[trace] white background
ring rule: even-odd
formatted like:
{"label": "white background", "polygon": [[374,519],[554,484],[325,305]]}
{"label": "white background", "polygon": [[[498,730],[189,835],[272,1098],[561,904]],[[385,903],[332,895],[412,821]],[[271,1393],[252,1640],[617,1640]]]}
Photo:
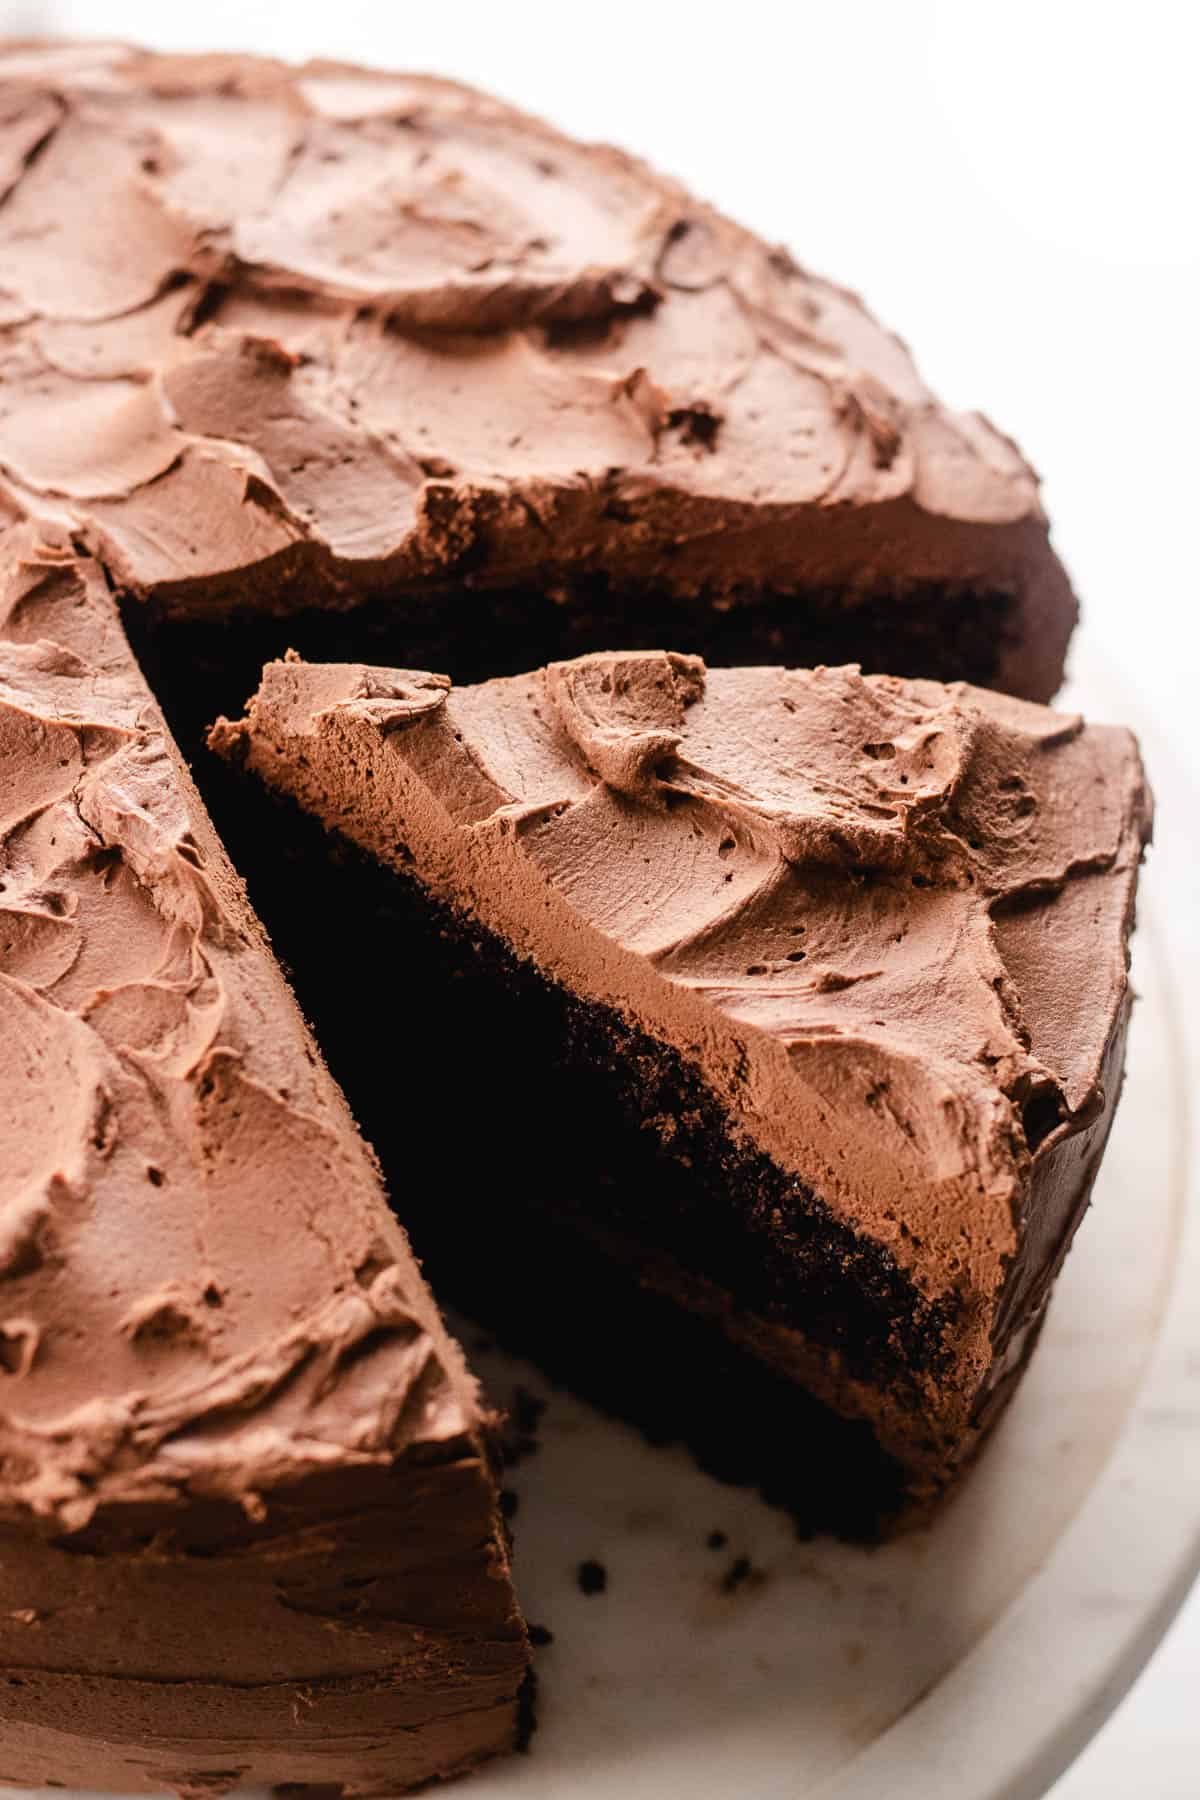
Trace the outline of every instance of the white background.
{"label": "white background", "polygon": [[[0,29],[128,36],[171,47],[248,47],[295,57],[322,53],[449,74],[488,86],[583,136],[608,137],[646,155],[822,272],[857,288],[913,345],[932,384],[951,404],[979,407],[1016,437],[1041,471],[1058,544],[1084,600],[1087,632],[1158,718],[1147,752],[1199,760],[1195,747],[1200,441],[1200,278],[1197,65],[1190,0],[957,0],[845,0],[814,4],[735,0],[726,5],[520,0],[289,4],[0,0]],[[1195,1597],[1133,1693],[1054,1793],[1054,1800],[1195,1800],[1200,1793],[1200,1599]]]}

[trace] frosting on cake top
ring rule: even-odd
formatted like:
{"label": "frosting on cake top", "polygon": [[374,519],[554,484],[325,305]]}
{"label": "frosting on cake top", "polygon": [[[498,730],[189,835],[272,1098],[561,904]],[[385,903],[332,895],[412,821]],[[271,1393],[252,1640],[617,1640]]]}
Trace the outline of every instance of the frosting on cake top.
{"label": "frosting on cake top", "polygon": [[0,482],[14,510],[53,517],[81,536],[122,585],[184,607],[340,602],[375,589],[560,580],[581,572],[683,592],[819,585],[881,591],[926,579],[1009,591],[1042,614],[1041,672],[1012,679],[1052,687],[1075,608],[1048,544],[1034,476],[1013,445],[977,414],[949,413],[926,388],[905,349],[849,293],[814,276],[622,152],[578,143],[501,103],[450,82],[315,64],[300,68],[235,57],[176,58],[93,45],[14,48],[0,55]]}

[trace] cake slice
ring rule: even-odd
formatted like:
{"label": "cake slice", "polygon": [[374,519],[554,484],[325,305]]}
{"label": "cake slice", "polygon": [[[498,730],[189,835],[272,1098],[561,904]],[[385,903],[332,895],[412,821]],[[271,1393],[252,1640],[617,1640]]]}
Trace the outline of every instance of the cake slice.
{"label": "cake slice", "polygon": [[495,99],[450,81],[319,63],[298,67],[238,55],[164,56],[111,44],[0,48],[0,489],[21,514],[53,514],[101,559],[122,596],[175,616],[167,710],[186,707],[198,661],[208,670],[209,718],[238,705],[281,640],[270,614],[299,613],[286,639],[311,655],[372,654],[481,679],[612,644],[673,644],[720,662],[856,660],[894,673],[966,678],[1045,700],[1058,688],[1076,603],[1051,545],[1034,473],[1010,440],[979,416],[941,405],[904,347],[858,300],[620,150],[581,143]]}
{"label": "cake slice", "polygon": [[109,591],[94,565],[15,526],[0,536],[0,1656],[0,1779],[20,1785],[212,1794],[246,1785],[314,1784],[393,1793],[466,1768],[514,1743],[526,1653],[490,1460],[490,1417],[387,1205],[376,1168],[316,1050],[126,645]]}
{"label": "cake slice", "polygon": [[[341,989],[392,1030],[341,1069],[376,1130],[398,1083],[426,1123],[421,1142],[389,1147],[416,1198],[412,1229],[435,1271],[483,1267],[468,1299],[544,1357],[660,1431],[691,1436],[715,1466],[758,1474],[812,1526],[869,1534],[916,1515],[956,1480],[1015,1385],[1095,1177],[1120,1087],[1129,1004],[1127,941],[1151,805],[1131,735],[971,687],[863,676],[856,667],[708,669],[692,655],[603,653],[462,689],[437,674],[285,661],[270,665],[242,724],[216,726],[212,742],[378,862],[373,884],[351,865],[311,891],[307,871],[328,860],[328,839],[286,880],[314,911]],[[305,838],[285,817],[280,845]]]}

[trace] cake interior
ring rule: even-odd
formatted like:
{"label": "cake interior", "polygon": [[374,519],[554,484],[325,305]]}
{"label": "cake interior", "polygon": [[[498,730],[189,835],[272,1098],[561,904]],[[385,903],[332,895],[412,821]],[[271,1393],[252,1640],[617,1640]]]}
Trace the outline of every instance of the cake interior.
{"label": "cake interior", "polygon": [[160,602],[124,604],[124,626],[176,734],[194,760],[203,746],[203,733],[219,711],[236,717],[259,682],[263,665],[292,647],[308,662],[364,662],[448,673],[459,686],[511,675],[594,651],[672,648],[701,655],[710,667],[780,663],[798,667],[859,662],[865,671],[991,686],[1017,630],[1017,601],[1010,593],[923,583],[856,596],[828,588],[686,599],[649,591],[614,588],[604,577],[578,578],[570,588],[460,588],[452,594],[385,594],[345,609],[345,596],[292,593],[285,577],[271,597],[286,613],[239,608],[229,614],[164,616]]}
{"label": "cake interior", "polygon": [[[214,817],[330,1063],[382,1162],[386,1179],[436,1292],[557,1379],[662,1440],[684,1440],[713,1474],[754,1484],[793,1513],[801,1530],[870,1539],[884,1533],[909,1502],[909,1473],[881,1449],[869,1425],[844,1420],[750,1353],[733,1347],[717,1324],[681,1303],[675,1278],[710,1283],[767,1326],[799,1320],[810,1342],[839,1353],[852,1375],[903,1389],[924,1370],[936,1373],[948,1317],[923,1299],[884,1249],[859,1239],[769,1158],[740,1146],[706,1085],[675,1051],[552,982],[477,923],[453,914],[406,876],[387,870],[198,745],[200,722],[180,660],[187,631],[144,629],[141,646],[192,755]],[[668,1152],[657,1127],[664,1117],[674,1121]],[[329,634],[353,628],[334,617]]]}

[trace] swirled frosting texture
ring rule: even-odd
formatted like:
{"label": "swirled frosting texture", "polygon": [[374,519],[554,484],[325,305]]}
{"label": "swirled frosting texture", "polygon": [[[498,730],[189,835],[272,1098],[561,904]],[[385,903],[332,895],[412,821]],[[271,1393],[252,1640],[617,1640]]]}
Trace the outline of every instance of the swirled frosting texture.
{"label": "swirled frosting texture", "polygon": [[[9,1778],[107,1781],[117,1787],[187,1785],[225,1732],[238,1779],[314,1779],[327,1767],[287,1727],[290,1677],[321,1688],[329,1673],[359,1678],[361,1692],[341,1709],[383,1760],[349,1749],[337,1774],[422,1779],[511,1741],[522,1634],[507,1585],[475,1386],[443,1328],[341,1098],[322,1065],[131,657],[99,569],[15,526],[0,537],[0,1316],[0,1582],[4,1665],[33,1672],[4,1689],[0,1734]],[[310,1559],[336,1589],[340,1553],[332,1540],[301,1547],[322,1517],[339,1510],[367,1581],[394,1582],[413,1544],[446,1569],[446,1589],[394,1600],[404,1624],[373,1635],[365,1602],[360,1643],[340,1652],[322,1623],[338,1613],[337,1595],[293,1617],[283,1580],[253,1562],[256,1528],[297,1575]],[[494,1660],[467,1750],[445,1735],[432,1752],[387,1756],[392,1725],[417,1729],[462,1704],[479,1672],[477,1639]],[[426,1644],[406,1694],[395,1679],[420,1624]],[[175,1539],[208,1535],[203,1583]],[[395,1518],[396,1539],[363,1549],[369,1519]],[[438,1522],[417,1516],[400,1528],[418,1490]],[[195,1730],[197,1708],[210,1713],[210,1735]],[[26,1612],[41,1629],[13,1631]]]}
{"label": "swirled frosting texture", "polygon": [[997,657],[997,683],[1045,698],[1058,683],[1075,604],[1048,543],[1034,476],[1013,445],[976,414],[950,414],[923,385],[906,350],[845,291],[819,280],[627,155],[577,143],[500,103],[449,82],[320,64],[295,69],[239,57],[167,58],[118,48],[58,46],[0,54],[0,477],[13,507],[69,523],[127,588],[185,609],[349,602],[366,592],[524,583],[548,588],[587,575],[684,594],[841,587],[850,596],[933,582],[1010,594],[1016,609]]}
{"label": "swirled frosting texture", "polygon": [[[289,661],[272,665],[242,727],[218,726],[217,745],[246,754],[264,777],[503,936],[557,980],[626,1016],[700,1068],[738,1133],[799,1178],[834,1215],[887,1250],[927,1300],[953,1302],[952,1370],[927,1384],[912,1418],[887,1422],[894,1439],[961,1433],[1040,1307],[1091,1184],[1116,1096],[1128,996],[1125,953],[1138,865],[1150,826],[1149,798],[1130,734],[974,688],[864,676],[852,668],[707,670],[698,658],[663,652],[595,655],[520,678],[455,691],[442,677]],[[869,1401],[842,1386],[840,1401],[861,1412]]]}

